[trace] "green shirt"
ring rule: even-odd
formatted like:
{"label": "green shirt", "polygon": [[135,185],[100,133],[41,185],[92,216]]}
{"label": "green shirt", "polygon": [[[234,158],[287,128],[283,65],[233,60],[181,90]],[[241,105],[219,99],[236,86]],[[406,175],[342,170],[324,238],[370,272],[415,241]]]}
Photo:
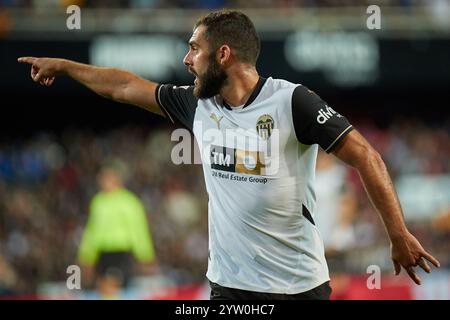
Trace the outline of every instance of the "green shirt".
{"label": "green shirt", "polygon": [[141,262],[149,262],[155,259],[153,243],[147,221],[144,207],[138,197],[131,192],[123,188],[108,192],[100,192],[91,200],[89,217],[80,246],[78,254],[80,262],[87,265],[95,265],[99,257],[99,254],[103,252],[132,252],[137,260]]}

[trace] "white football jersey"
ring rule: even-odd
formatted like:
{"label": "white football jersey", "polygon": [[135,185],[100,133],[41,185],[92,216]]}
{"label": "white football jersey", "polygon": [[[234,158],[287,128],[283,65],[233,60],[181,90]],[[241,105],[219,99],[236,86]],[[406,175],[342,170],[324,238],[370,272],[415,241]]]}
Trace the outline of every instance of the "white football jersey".
{"label": "white football jersey", "polygon": [[208,206],[209,230],[209,256],[207,278],[214,283],[230,288],[269,293],[296,294],[310,290],[329,280],[328,270],[324,254],[323,242],[313,220],[316,212],[314,179],[318,144],[329,153],[352,129],[347,119],[335,111],[314,93],[304,86],[277,79],[260,78],[258,84],[245,106],[231,109],[220,96],[207,99],[197,99],[193,94],[194,86],[182,87],[166,84],[157,86],[157,101],[169,120],[187,128],[194,134],[200,150],[209,202]]}

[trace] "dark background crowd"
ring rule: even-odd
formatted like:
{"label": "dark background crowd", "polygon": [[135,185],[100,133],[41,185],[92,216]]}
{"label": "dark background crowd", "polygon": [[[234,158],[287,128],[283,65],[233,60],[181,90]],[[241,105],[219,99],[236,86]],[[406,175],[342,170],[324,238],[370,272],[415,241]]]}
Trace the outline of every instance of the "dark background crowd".
{"label": "dark background crowd", "polygon": [[[0,4],[6,7],[19,7],[30,8],[37,7],[66,6],[70,4],[75,4],[82,7],[93,8],[115,7],[118,8],[195,8],[193,9],[203,8],[212,9],[224,7],[253,8],[276,8],[303,7],[358,6],[376,4],[371,1],[343,0],[244,0],[1,0]],[[427,5],[435,1],[415,0],[384,0],[382,1],[376,1],[378,5],[388,6],[411,7],[421,5]]]}
{"label": "dark background crowd", "polygon": [[[96,177],[105,161],[119,161],[123,166],[126,187],[140,198],[145,208],[156,254],[157,273],[149,275],[143,269],[136,269],[135,276],[150,279],[161,287],[167,284],[178,286],[205,283],[208,249],[207,199],[201,165],[175,165],[170,158],[175,142],[170,140],[174,128],[167,120],[138,108],[114,103],[90,93],[72,80],[58,78],[52,88],[41,88],[30,80],[28,67],[15,63],[19,55],[56,56],[89,63],[93,47],[110,25],[104,18],[101,31],[96,30],[96,19],[113,14],[127,17],[109,31],[109,47],[102,37],[106,57],[116,57],[116,35],[123,51],[132,44],[131,52],[142,49],[143,56],[159,52],[145,68],[162,67],[164,78],[151,80],[185,86],[188,76],[180,59],[169,66],[160,54],[171,54],[174,38],[188,40],[189,27],[184,35],[171,33],[170,25],[191,26],[190,16],[203,14],[206,10],[186,11],[186,21],[183,20],[185,9],[208,9],[221,7],[270,8],[274,21],[256,10],[247,12],[264,30],[258,67],[263,75],[283,78],[309,86],[360,130],[382,155],[397,188],[408,226],[421,242],[442,263],[445,278],[429,274],[425,280],[436,292],[438,284],[450,283],[450,160],[449,65],[449,1],[397,0],[376,2],[381,6],[383,27],[381,31],[368,31],[365,24],[366,8],[372,1],[278,0],[251,1],[229,0],[130,0],[126,1],[0,0],[0,93],[1,97],[0,132],[0,297],[37,297],[54,282],[65,288],[68,266],[78,264],[78,250],[88,218],[90,201],[98,191]],[[369,265],[378,265],[385,274],[392,274],[393,268],[389,255],[389,243],[381,221],[370,202],[356,172],[321,152],[317,162],[317,188],[318,210],[316,220],[324,241],[332,275],[346,274],[350,276],[365,274]],[[167,24],[150,32],[160,38],[142,38],[150,47],[140,46],[133,34],[148,35],[133,19],[132,8],[163,9],[178,9],[176,15],[166,14]],[[48,8],[64,8],[71,4],[94,10],[98,15],[82,15],[82,30],[68,30],[65,23],[67,16],[53,9],[50,21],[43,20]],[[347,11],[346,7],[358,6],[362,20],[348,26],[345,21],[354,11]],[[288,45],[292,35],[306,30],[315,36],[301,36],[301,41]],[[349,75],[365,81],[346,83],[335,79]],[[426,5],[440,18],[435,20],[428,10],[409,11]],[[312,67],[294,63],[304,58],[317,65]],[[292,23],[280,29],[277,24],[285,17]],[[315,8],[320,8],[324,14],[315,20]],[[282,8],[297,8],[294,16]],[[339,57],[335,65],[330,64],[329,57]],[[103,8],[119,8],[114,10],[102,14]],[[305,18],[302,8],[308,8],[309,18]],[[334,281],[333,288],[339,291],[339,281]],[[121,43],[128,35],[132,40]],[[137,21],[143,17],[135,12]],[[122,28],[133,31],[121,33]],[[124,56],[121,62],[130,62]]]}
{"label": "dark background crowd", "polygon": [[[87,218],[89,201],[97,191],[95,176],[105,159],[119,159],[126,164],[126,186],[141,198],[145,206],[161,272],[180,284],[200,282],[204,279],[207,259],[207,201],[201,165],[174,165],[171,160],[171,151],[176,142],[171,141],[169,128],[162,125],[156,128],[142,125],[126,124],[115,129],[98,132],[89,128],[67,128],[61,132],[39,131],[31,136],[10,142],[4,141],[0,144],[0,261],[0,292],[14,294],[35,292],[39,284],[46,281],[64,281],[67,265],[76,264],[77,249]],[[448,175],[450,147],[448,124],[433,125],[416,119],[404,119],[393,122],[388,128],[380,129],[363,121],[355,125],[382,154],[395,181],[412,174],[423,178]],[[388,259],[388,243],[382,225],[372,207],[355,172],[346,168],[343,183],[351,189],[355,205],[343,228],[351,228],[352,238],[347,240],[348,232],[337,238],[338,248],[330,247],[331,271],[364,272],[364,266],[371,262],[382,264],[384,269],[391,270]],[[408,221],[411,229],[446,267],[450,266],[448,257],[450,230],[441,223],[436,224],[437,218],[450,214],[448,206],[440,212],[431,212],[432,219],[425,217]]]}

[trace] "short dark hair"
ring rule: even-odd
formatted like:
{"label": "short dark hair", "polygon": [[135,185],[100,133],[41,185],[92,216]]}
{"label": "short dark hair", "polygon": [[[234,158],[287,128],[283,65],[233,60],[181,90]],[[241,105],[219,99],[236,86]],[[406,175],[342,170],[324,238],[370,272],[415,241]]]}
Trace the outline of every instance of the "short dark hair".
{"label": "short dark hair", "polygon": [[202,17],[196,22],[195,27],[196,28],[203,24],[206,27],[205,36],[211,50],[215,51],[221,46],[226,44],[236,51],[236,55],[240,61],[254,65],[255,65],[260,51],[260,40],[253,24],[249,17],[242,12],[229,10],[221,10],[210,13],[207,15]]}

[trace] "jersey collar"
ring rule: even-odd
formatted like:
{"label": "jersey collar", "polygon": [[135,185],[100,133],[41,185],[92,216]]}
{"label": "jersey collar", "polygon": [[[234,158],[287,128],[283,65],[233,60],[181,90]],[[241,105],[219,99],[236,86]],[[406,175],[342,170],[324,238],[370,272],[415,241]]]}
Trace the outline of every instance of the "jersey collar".
{"label": "jersey collar", "polygon": [[[259,78],[257,84],[254,90],[247,101],[243,107],[244,108],[251,104],[254,101],[261,91],[263,86],[265,83],[267,79],[268,78],[260,77]],[[227,104],[225,100],[223,100],[223,105],[226,109],[231,110],[233,109]]]}

